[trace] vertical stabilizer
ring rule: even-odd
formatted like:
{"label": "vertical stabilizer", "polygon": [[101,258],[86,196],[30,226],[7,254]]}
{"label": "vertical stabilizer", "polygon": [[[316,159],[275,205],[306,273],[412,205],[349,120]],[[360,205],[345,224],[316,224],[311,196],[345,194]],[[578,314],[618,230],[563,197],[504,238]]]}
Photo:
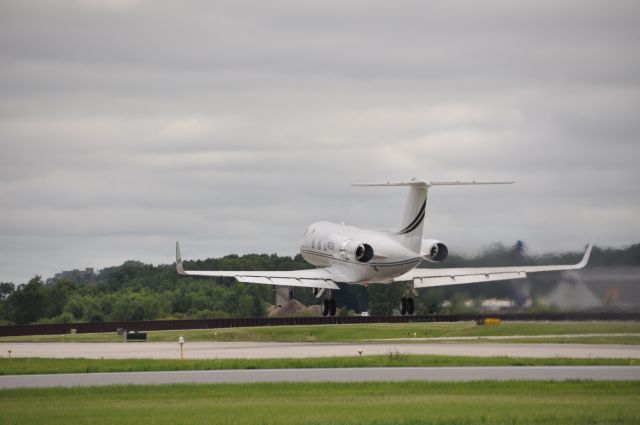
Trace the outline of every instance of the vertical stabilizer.
{"label": "vertical stabilizer", "polygon": [[405,205],[402,221],[399,227],[400,230],[393,230],[392,235],[401,245],[419,254],[421,249],[423,226],[426,212],[427,192],[432,183],[422,180],[414,179],[408,182],[394,182],[382,183],[356,184],[355,186],[408,186],[408,196]]}
{"label": "vertical stabilizer", "polygon": [[426,207],[428,187],[426,183],[422,185],[410,185],[407,199],[405,205],[402,221],[399,230],[394,233],[395,238],[405,247],[419,253],[421,248],[424,220],[426,212]]}

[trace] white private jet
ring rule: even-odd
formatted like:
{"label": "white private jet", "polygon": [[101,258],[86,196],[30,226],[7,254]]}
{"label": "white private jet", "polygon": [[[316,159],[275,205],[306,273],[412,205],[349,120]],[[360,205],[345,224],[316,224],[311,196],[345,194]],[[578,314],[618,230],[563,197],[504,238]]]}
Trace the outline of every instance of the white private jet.
{"label": "white private jet", "polygon": [[592,242],[587,248],[581,261],[572,265],[558,265],[436,269],[416,268],[423,260],[436,263],[443,261],[449,255],[445,243],[435,239],[423,239],[423,229],[428,189],[433,186],[497,184],[510,184],[514,182],[482,182],[470,181],[432,182],[413,178],[410,182],[397,182],[358,184],[352,186],[407,186],[409,191],[402,222],[399,228],[386,231],[375,231],[324,221],[311,224],[305,231],[300,249],[301,254],[305,260],[318,268],[292,271],[186,271],[183,266],[178,242],[176,242],[176,269],[180,275],[215,277],[232,277],[241,282],[291,287],[312,287],[317,297],[323,297],[322,315],[336,315],[336,304],[331,291],[339,289],[337,282],[366,286],[370,283],[407,282],[401,300],[401,313],[411,315],[414,311],[413,296],[417,296],[416,289],[430,287],[526,278],[527,273],[581,269],[587,264],[592,248]]}

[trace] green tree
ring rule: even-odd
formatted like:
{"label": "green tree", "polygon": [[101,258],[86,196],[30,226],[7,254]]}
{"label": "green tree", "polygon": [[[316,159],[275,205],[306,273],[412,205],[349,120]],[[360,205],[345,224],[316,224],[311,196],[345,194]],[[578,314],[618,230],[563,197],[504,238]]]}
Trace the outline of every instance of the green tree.
{"label": "green tree", "polygon": [[64,308],[68,301],[70,294],[75,293],[75,284],[72,282],[64,280],[58,280],[46,289],[46,316],[49,317],[59,316],[63,312]]}
{"label": "green tree", "polygon": [[10,295],[14,292],[15,288],[14,284],[13,283],[5,282],[0,282],[0,301],[6,301]]}
{"label": "green tree", "polygon": [[6,282],[0,282],[0,322],[5,322],[8,318],[8,304],[7,300],[14,290],[14,284]]}
{"label": "green tree", "polygon": [[245,290],[238,298],[237,310],[235,312],[235,316],[240,317],[263,317],[266,313],[266,309],[264,303],[261,298],[260,290],[254,285],[245,287]]}
{"label": "green tree", "polygon": [[20,287],[12,293],[8,301],[9,302],[10,316],[13,322],[19,324],[25,324],[32,323],[45,316],[45,306],[46,294],[44,285],[40,276],[37,275],[25,285]]}
{"label": "green tree", "polygon": [[99,322],[104,321],[105,315],[101,308],[99,298],[95,296],[91,295],[86,295],[83,297],[84,309],[83,321],[88,322]]}
{"label": "green tree", "polygon": [[368,286],[369,294],[369,313],[372,315],[382,315],[384,316],[392,314],[394,309],[399,308],[402,288],[397,284],[373,284]]}
{"label": "green tree", "polygon": [[418,307],[416,309],[419,314],[436,314],[440,312],[441,306],[445,299],[444,291],[440,288],[429,288],[428,290],[424,290],[421,295],[417,301],[419,301]]}
{"label": "green tree", "polygon": [[82,297],[78,295],[73,295],[69,300],[64,307],[63,312],[70,314],[74,317],[74,321],[80,321],[84,318],[85,314],[85,306]]}
{"label": "green tree", "polygon": [[140,320],[144,320],[144,310],[141,304],[135,295],[128,293],[118,296],[114,303],[111,318],[111,319],[117,321]]}
{"label": "green tree", "polygon": [[238,303],[238,317],[253,317],[254,304],[253,297],[248,294],[244,294],[239,297]]}
{"label": "green tree", "polygon": [[63,312],[63,313],[56,317],[54,321],[52,322],[59,323],[73,323],[75,320],[74,316],[71,313],[67,312]]}

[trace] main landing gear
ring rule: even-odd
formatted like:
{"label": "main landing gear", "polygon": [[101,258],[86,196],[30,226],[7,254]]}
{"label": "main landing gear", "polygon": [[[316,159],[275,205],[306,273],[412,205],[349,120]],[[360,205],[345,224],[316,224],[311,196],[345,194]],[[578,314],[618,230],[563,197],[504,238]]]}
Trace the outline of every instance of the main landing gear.
{"label": "main landing gear", "polygon": [[413,315],[415,310],[415,306],[413,296],[418,296],[412,281],[406,285],[401,298],[401,307],[400,311],[401,315]]}
{"label": "main landing gear", "polygon": [[414,302],[413,298],[408,298],[402,297],[401,300],[401,309],[400,311],[401,315],[413,315],[415,307],[414,306]]}
{"label": "main landing gear", "polygon": [[336,303],[335,299],[332,298],[332,291],[329,289],[322,289],[314,288],[313,293],[318,298],[322,296],[324,297],[322,302],[321,309],[322,316],[330,315],[331,316],[335,316],[337,310]]}
{"label": "main landing gear", "polygon": [[325,299],[327,298],[323,299],[322,310],[322,315],[325,316],[329,315],[331,316],[335,316],[336,312],[336,304],[335,299]]}

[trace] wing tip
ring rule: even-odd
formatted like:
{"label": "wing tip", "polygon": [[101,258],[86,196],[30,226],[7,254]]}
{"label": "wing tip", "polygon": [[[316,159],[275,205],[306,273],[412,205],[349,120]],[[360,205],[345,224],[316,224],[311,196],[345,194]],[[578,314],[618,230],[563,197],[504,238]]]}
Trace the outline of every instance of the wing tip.
{"label": "wing tip", "polygon": [[592,251],[593,245],[593,241],[591,241],[587,246],[582,259],[577,265],[580,268],[584,268],[587,264],[590,258]]}
{"label": "wing tip", "polygon": [[176,269],[177,273],[182,275],[186,275],[182,262],[181,253],[179,243],[179,241],[176,241]]}

